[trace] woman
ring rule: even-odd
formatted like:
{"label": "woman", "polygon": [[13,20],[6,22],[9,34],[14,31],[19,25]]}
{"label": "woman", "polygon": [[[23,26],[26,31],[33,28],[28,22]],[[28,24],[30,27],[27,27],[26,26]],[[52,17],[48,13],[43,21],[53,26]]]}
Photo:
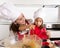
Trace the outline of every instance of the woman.
{"label": "woman", "polygon": [[[19,18],[14,22],[11,24],[10,29],[11,30],[12,30],[14,34],[17,34],[18,38],[18,40],[22,40],[21,39],[25,36],[23,35],[28,33],[24,30],[26,30],[27,27],[25,26],[29,24],[27,20],[25,18],[23,14],[21,14],[23,15],[19,17],[21,18]],[[23,28],[19,28],[22,26],[23,26]],[[24,31],[22,31],[23,29]]]}

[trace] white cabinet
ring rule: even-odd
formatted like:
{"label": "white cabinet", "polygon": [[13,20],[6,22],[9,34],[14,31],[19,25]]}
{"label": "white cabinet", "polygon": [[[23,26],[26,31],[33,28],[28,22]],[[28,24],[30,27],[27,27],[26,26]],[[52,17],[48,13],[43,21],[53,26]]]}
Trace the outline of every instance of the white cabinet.
{"label": "white cabinet", "polygon": [[5,39],[3,38],[9,37],[9,32],[10,34],[9,29],[9,25],[1,25],[0,23],[0,40]]}
{"label": "white cabinet", "polygon": [[52,38],[60,38],[60,31],[53,30],[49,30],[51,37]]}
{"label": "white cabinet", "polygon": [[60,22],[60,6],[58,9],[58,22]]}
{"label": "white cabinet", "polygon": [[49,8],[50,7],[46,8],[43,8],[42,13],[40,16],[42,19],[43,17],[44,22],[49,22],[47,23],[52,22],[50,23],[54,22],[52,23],[57,22],[58,22],[58,8],[51,8],[53,7]]}

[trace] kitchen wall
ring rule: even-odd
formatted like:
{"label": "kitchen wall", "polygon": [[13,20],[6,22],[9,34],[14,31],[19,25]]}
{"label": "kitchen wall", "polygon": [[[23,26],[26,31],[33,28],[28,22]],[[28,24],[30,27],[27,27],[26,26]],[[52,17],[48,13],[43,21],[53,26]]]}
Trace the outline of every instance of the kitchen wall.
{"label": "kitchen wall", "polygon": [[[23,0],[17,0],[19,1],[15,0],[0,0],[0,2],[4,2],[8,1],[13,3],[17,8],[18,9],[23,12],[24,12],[24,13],[27,19],[28,18],[32,18],[33,20],[34,13],[37,9],[44,5],[60,5],[60,0],[48,0],[50,1],[46,0],[32,0],[32,3],[31,0],[25,0],[27,1]],[[54,22],[58,22],[60,21],[58,19],[54,19],[59,17],[57,17],[58,15],[58,8],[44,8],[43,11],[42,15],[43,14],[42,16],[44,16],[44,21],[46,22],[50,22],[50,21]],[[56,18],[53,19],[54,16]],[[28,15],[27,13],[28,11]],[[51,21],[50,19],[51,17]],[[52,12],[51,13],[51,11],[52,11]],[[45,17],[46,17],[46,18],[45,19]],[[48,18],[48,21],[47,20]],[[52,21],[52,20],[53,20],[54,21]],[[58,20],[58,21],[57,21],[57,20]]]}
{"label": "kitchen wall", "polygon": [[52,7],[44,7],[42,10],[42,15],[41,13],[40,17],[43,18],[44,22],[47,23],[57,23],[58,21],[58,8]]}
{"label": "kitchen wall", "polygon": [[27,19],[34,19],[33,16],[34,16],[34,12],[40,8],[40,7],[32,5],[30,6],[27,5],[26,7],[25,5],[21,6],[20,5],[16,7],[19,9],[22,13],[23,11],[23,13]]}
{"label": "kitchen wall", "polygon": [[31,0],[33,1],[29,0],[17,0],[19,1],[15,0],[9,0],[11,1],[15,4],[37,4],[48,5],[60,5],[60,0]]}
{"label": "kitchen wall", "polygon": [[15,4],[36,4],[47,5],[60,5],[60,0],[31,0],[33,1],[29,0],[0,0],[0,2],[3,1],[1,2],[5,1],[9,1],[14,3]]}
{"label": "kitchen wall", "polygon": [[44,23],[60,23],[59,20],[58,14],[59,10],[59,8],[58,7],[54,8],[56,7],[45,7],[43,8],[42,6],[36,5],[25,5],[27,6],[23,5],[16,5],[16,6],[20,11],[24,13],[25,17],[28,19],[32,19],[33,21],[34,17],[34,12],[38,10],[40,8],[42,8],[42,13],[40,16],[42,19],[43,17]]}

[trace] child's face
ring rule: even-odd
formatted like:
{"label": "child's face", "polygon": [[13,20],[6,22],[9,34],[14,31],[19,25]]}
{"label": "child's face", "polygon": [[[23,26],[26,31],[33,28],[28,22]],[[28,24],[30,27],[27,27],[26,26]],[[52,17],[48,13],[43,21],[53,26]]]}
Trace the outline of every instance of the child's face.
{"label": "child's face", "polygon": [[41,26],[43,22],[42,18],[37,18],[35,19],[35,23],[39,28]]}

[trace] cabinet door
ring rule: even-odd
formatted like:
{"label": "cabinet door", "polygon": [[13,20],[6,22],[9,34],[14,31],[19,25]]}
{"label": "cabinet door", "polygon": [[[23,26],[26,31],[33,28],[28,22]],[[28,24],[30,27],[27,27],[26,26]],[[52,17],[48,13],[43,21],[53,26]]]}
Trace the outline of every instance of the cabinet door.
{"label": "cabinet door", "polygon": [[60,38],[60,31],[49,31],[51,35],[51,38]]}
{"label": "cabinet door", "polygon": [[9,29],[9,25],[0,25],[0,40],[5,39],[3,38],[9,37],[9,32],[10,34]]}

